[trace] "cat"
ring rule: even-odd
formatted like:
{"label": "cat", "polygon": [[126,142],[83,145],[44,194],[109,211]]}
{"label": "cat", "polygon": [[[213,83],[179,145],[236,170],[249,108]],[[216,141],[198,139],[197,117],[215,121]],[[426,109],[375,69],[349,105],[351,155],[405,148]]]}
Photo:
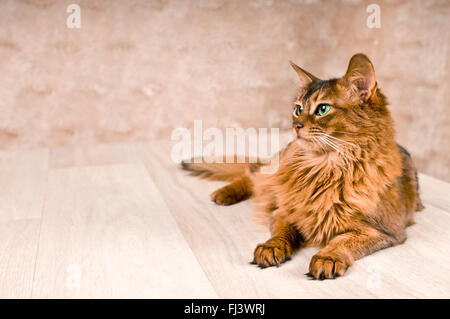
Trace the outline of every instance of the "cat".
{"label": "cat", "polygon": [[381,249],[401,244],[406,240],[406,227],[414,223],[413,213],[424,208],[420,199],[417,173],[410,155],[406,150],[395,142],[393,121],[387,106],[387,99],[378,88],[373,65],[366,55],[359,53],[351,57],[345,76],[323,81],[289,61],[299,78],[299,90],[293,106],[292,123],[293,140],[279,153],[279,168],[274,174],[265,174],[261,172],[262,163],[220,164],[195,163],[191,160],[182,162],[182,167],[195,175],[232,182],[211,194],[211,200],[220,205],[230,205],[249,198],[254,202],[258,213],[267,221],[272,237],[264,243],[257,245],[252,262],[262,268],[277,266],[289,259],[295,250],[307,246],[314,246],[321,249],[312,257],[306,275],[313,279],[333,279],[343,275],[356,260]]}

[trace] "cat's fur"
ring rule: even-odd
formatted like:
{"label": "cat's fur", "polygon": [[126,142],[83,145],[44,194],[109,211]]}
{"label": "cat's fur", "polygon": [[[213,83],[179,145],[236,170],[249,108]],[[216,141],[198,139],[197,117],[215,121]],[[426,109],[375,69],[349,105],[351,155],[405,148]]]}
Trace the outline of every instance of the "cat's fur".
{"label": "cat's fur", "polygon": [[[393,122],[387,107],[387,100],[377,87],[374,69],[369,59],[364,54],[356,54],[351,59],[345,76],[337,79],[320,80],[291,62],[300,79],[300,87],[295,106],[302,105],[303,111],[297,116],[293,113],[293,131],[294,139],[279,155],[279,169],[273,174],[262,174],[260,170],[261,164],[248,165],[192,163],[183,162],[183,168],[212,179],[229,180],[230,184],[214,192],[211,197],[217,204],[228,205],[251,197],[270,227],[272,238],[255,248],[253,262],[261,267],[277,266],[288,259],[298,247],[313,245],[321,248],[311,260],[308,275],[316,279],[327,279],[342,275],[354,261],[377,250],[403,243],[406,239],[405,228],[413,223],[413,212],[423,208],[419,197],[417,175],[409,153],[395,143]],[[318,105],[325,103],[332,106],[329,113],[319,117],[314,113]]]}

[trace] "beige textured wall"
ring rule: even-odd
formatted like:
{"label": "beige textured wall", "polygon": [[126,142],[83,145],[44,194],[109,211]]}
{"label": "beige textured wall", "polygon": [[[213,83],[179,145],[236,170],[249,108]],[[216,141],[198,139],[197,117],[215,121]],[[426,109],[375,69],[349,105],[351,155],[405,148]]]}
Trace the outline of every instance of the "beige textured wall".
{"label": "beige textured wall", "polygon": [[[173,127],[192,127],[194,119],[204,119],[204,127],[212,126],[273,127],[288,128],[290,124],[291,101],[296,79],[287,62],[291,59],[321,78],[343,75],[351,54],[361,51],[369,55],[374,62],[380,86],[391,101],[391,109],[397,125],[398,141],[406,146],[414,156],[422,172],[450,181],[449,51],[450,0],[409,1],[405,0],[376,1],[262,0],[209,1],[199,0],[98,1],[94,0],[0,0],[0,145],[3,149],[130,141],[169,137]],[[72,2],[81,6],[82,29],[67,29],[66,24],[66,8]],[[366,28],[366,7],[373,1],[381,6],[381,29]]]}

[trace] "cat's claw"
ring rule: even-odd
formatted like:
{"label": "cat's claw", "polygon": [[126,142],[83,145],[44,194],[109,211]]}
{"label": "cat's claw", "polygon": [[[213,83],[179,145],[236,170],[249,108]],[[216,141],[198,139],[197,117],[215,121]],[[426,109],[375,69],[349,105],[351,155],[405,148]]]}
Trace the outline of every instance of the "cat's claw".
{"label": "cat's claw", "polygon": [[343,276],[348,267],[352,265],[352,261],[345,257],[332,254],[317,254],[312,257],[309,268],[309,271],[306,275],[312,279],[320,280],[329,279],[335,279],[338,277]]}
{"label": "cat's claw", "polygon": [[274,238],[264,243],[257,246],[254,252],[254,258],[251,264],[256,264],[262,269],[273,266],[279,267],[283,263],[288,260],[292,252],[291,246],[284,241]]}

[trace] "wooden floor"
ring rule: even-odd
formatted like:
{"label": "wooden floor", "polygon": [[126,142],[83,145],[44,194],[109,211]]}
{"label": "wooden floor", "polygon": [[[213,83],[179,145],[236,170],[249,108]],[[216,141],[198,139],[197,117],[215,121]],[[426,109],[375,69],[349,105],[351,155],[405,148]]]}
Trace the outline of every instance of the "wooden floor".
{"label": "wooden floor", "polygon": [[407,229],[408,239],[403,245],[381,251],[356,262],[344,277],[331,281],[311,281],[305,275],[310,259],[315,252],[312,248],[299,251],[290,261],[278,268],[260,269],[249,264],[255,245],[268,239],[268,231],[252,221],[249,201],[228,207],[218,207],[209,200],[209,193],[222,184],[189,177],[171,161],[169,142],[153,142],[28,151],[0,152],[0,297],[7,298],[250,298],[450,298],[450,184],[426,176],[420,175],[422,194],[426,209],[416,215],[416,224]]}

